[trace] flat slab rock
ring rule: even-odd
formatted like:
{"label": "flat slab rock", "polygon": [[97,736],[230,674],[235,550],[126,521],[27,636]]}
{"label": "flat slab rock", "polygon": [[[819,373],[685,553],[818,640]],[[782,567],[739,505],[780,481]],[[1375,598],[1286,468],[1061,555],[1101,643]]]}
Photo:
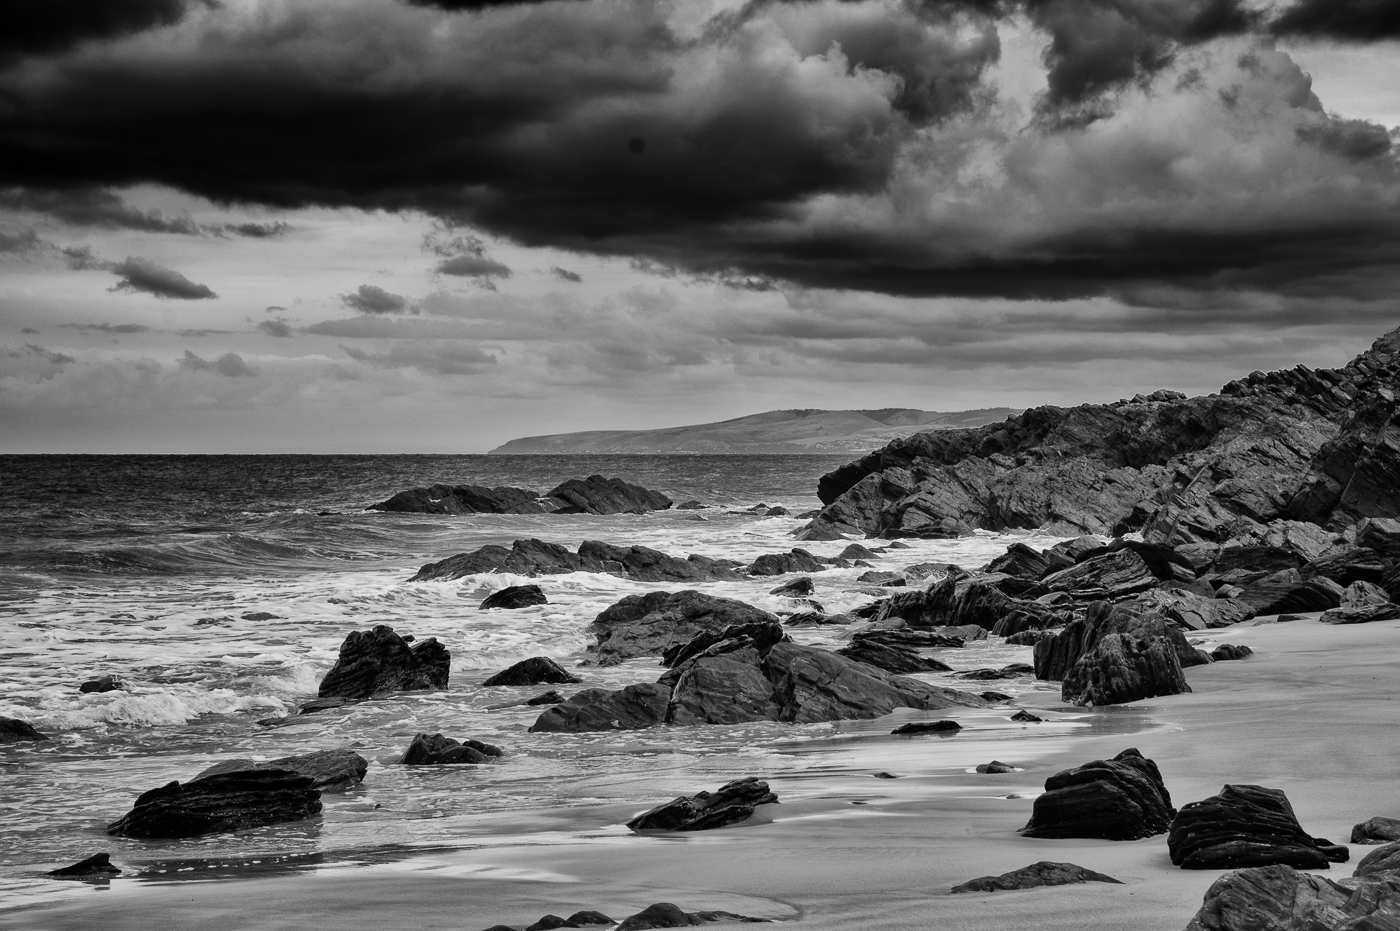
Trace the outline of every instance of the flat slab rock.
{"label": "flat slab rock", "polygon": [[564,669],[550,658],[537,656],[520,661],[484,680],[482,686],[524,686],[542,684],[565,684],[580,683],[581,679]]}
{"label": "flat slab rock", "polygon": [[1160,834],[1168,830],[1176,813],[1155,762],[1142,756],[1135,748],[1128,748],[1110,760],[1098,760],[1054,774],[1046,780],[1044,793],[1035,799],[1031,821],[1019,832],[1024,836],[1046,838],[1101,838],[1113,840],[1133,840]]}
{"label": "flat slab rock", "polygon": [[1350,857],[1346,847],[1309,835],[1304,831],[1283,791],[1254,785],[1227,785],[1218,795],[1183,806],[1172,821],[1168,838],[1168,850],[1173,864],[1185,869],[1236,869],[1280,864],[1302,869],[1327,869],[1330,862],[1344,862]]}
{"label": "flat slab rock", "polygon": [[256,770],[289,770],[311,778],[315,788],[323,792],[342,792],[362,782],[368,767],[368,761],[353,750],[338,749],[320,751],[257,762],[245,759],[226,760],[207,768],[193,778],[202,779],[223,773]]}
{"label": "flat slab rock", "polygon": [[742,822],[751,817],[758,805],[778,803],[777,795],[771,792],[767,783],[755,777],[749,777],[725,784],[713,793],[704,791],[690,797],[679,797],[633,818],[625,824],[633,831],[691,831],[718,828]]}
{"label": "flat slab rock", "polygon": [[1273,865],[1230,871],[1216,880],[1205,893],[1203,905],[1183,931],[1395,931],[1400,928],[1400,874],[1388,872],[1368,876],[1344,886],[1323,877],[1303,873],[1286,865]]}
{"label": "flat slab rock", "polygon": [[996,876],[979,877],[952,888],[949,894],[1002,891],[1090,882],[1122,884],[1120,880],[1074,864],[1048,861],[1040,861],[1026,867]]}
{"label": "flat slab rock", "polygon": [[322,679],[318,691],[320,698],[366,699],[381,694],[400,691],[447,688],[450,668],[450,653],[433,637],[415,643],[385,625],[377,625],[369,631],[352,631],[341,645],[337,661]]}
{"label": "flat slab rock", "polygon": [[312,778],[290,770],[260,769],[220,773],[182,783],[176,781],[138,796],[132,811],[107,827],[107,834],[136,838],[186,837],[302,820],[321,813],[320,791],[316,789]]}

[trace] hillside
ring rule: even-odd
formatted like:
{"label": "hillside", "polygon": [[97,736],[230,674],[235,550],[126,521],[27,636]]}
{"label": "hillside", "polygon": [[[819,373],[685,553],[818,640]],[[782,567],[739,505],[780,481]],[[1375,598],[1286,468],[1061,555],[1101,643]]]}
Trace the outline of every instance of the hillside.
{"label": "hillside", "polygon": [[817,454],[863,452],[922,431],[975,427],[1000,421],[1018,412],[1007,407],[957,412],[941,412],[890,408],[877,410],[782,410],[766,412],[720,422],[649,430],[593,431],[517,438],[491,450],[490,454],[788,454]]}

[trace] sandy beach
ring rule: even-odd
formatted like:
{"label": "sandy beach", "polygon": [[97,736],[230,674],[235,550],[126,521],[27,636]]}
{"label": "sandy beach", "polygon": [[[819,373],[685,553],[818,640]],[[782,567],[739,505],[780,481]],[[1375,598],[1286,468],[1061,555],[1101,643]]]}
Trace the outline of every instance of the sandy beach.
{"label": "sandy beach", "polygon": [[[1254,624],[1213,632],[1213,639],[1250,645],[1255,657],[1188,670],[1192,693],[1105,711],[1087,735],[1035,742],[1037,759],[1013,759],[1017,741],[1005,738],[998,758],[1026,767],[1023,772],[993,776],[964,772],[995,753],[996,739],[892,741],[876,735],[793,750],[815,757],[805,774],[770,781],[783,802],[738,828],[674,837],[633,837],[619,825],[642,804],[614,804],[480,817],[472,824],[471,848],[411,852],[377,864],[296,869],[269,863],[267,872],[233,880],[195,869],[169,881],[118,881],[107,887],[79,887],[50,901],[0,913],[0,929],[329,929],[349,926],[472,929],[504,923],[523,927],[542,916],[595,907],[618,919],[656,901],[672,901],[689,910],[723,909],[819,929],[1098,929],[1170,931],[1184,927],[1218,873],[1183,871],[1170,866],[1164,835],[1133,842],[1026,839],[1018,834],[1047,775],[1134,745],[1159,764],[1176,806],[1212,795],[1227,781],[1283,788],[1308,832],[1345,843],[1353,824],[1375,815],[1400,815],[1390,786],[1400,755],[1391,737],[1400,717],[1400,684],[1391,667],[1400,621],[1332,628],[1311,617],[1295,622]],[[946,895],[954,884],[1047,859],[1072,862],[1119,878],[1125,885],[1091,884],[990,894]],[[656,796],[641,773],[633,786],[639,799]],[[1351,864],[1332,868],[1331,878],[1349,876]],[[881,769],[897,774],[895,781],[872,778]],[[1353,847],[1353,864],[1368,848]]]}

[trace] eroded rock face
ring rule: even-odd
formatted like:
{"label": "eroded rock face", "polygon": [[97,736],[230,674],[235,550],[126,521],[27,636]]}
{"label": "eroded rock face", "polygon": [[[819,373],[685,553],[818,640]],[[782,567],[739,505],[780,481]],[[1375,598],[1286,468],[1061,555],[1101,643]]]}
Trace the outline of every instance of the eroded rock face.
{"label": "eroded rock face", "polygon": [[1252,655],[1254,651],[1250,647],[1241,644],[1225,643],[1216,647],[1210,654],[1213,662],[1242,660]]}
{"label": "eroded rock face", "polygon": [[685,590],[676,592],[652,592],[628,596],[600,613],[591,625],[598,639],[597,654],[600,665],[612,665],[637,656],[660,655],[671,646],[685,644],[703,631],[717,631],[731,625],[753,623],[777,623],[779,619],[767,612],[740,601]]}
{"label": "eroded rock face", "polygon": [[1162,636],[1144,638],[1119,633],[1105,635],[1066,674],[1062,687],[1062,700],[1080,706],[1100,706],[1127,703],[1157,696],[1180,694],[1191,690],[1185,679],[1177,653],[1169,639]]}
{"label": "eroded rock face", "polygon": [[718,828],[744,821],[751,817],[758,805],[778,802],[777,796],[771,792],[767,783],[755,777],[747,777],[724,785],[714,792],[703,791],[692,797],[680,797],[637,816],[626,823],[630,830],[690,831]]}
{"label": "eroded rock face", "polygon": [[1363,880],[1350,889],[1323,877],[1301,873],[1287,865],[1272,865],[1227,873],[1215,881],[1206,892],[1202,906],[1183,931],[1351,931],[1393,931],[1400,928],[1400,876],[1390,873]]}
{"label": "eroded rock face", "polygon": [[482,686],[523,686],[541,684],[570,684],[583,681],[561,667],[552,659],[545,657],[531,657],[518,662],[483,681]]}
{"label": "eroded rock face", "polygon": [[450,654],[434,637],[412,644],[388,626],[378,625],[369,631],[353,631],[342,644],[337,661],[321,681],[318,696],[363,699],[379,694],[401,691],[427,689],[443,689],[447,687],[450,668]]}
{"label": "eroded rock face", "polygon": [[1099,882],[1117,884],[1122,882],[1109,876],[1074,864],[1048,861],[1041,861],[1029,866],[997,876],[988,876],[974,879],[950,889],[950,894],[1001,891],[1089,882]]}
{"label": "eroded rock face", "polygon": [[287,770],[312,778],[314,788],[324,793],[343,792],[361,783],[367,771],[368,761],[357,753],[348,749],[318,751],[259,762],[242,759],[226,760],[207,768],[194,778],[198,780],[223,773],[258,770]]}
{"label": "eroded rock face", "polygon": [[1348,855],[1346,849],[1309,835],[1302,829],[1285,794],[1280,790],[1251,785],[1226,785],[1218,795],[1183,806],[1171,823],[1168,845],[1172,863],[1186,869],[1234,869],[1281,864],[1301,869],[1327,869],[1329,862],[1344,862]]}
{"label": "eroded rock face", "polygon": [[1020,831],[1024,836],[1047,838],[1101,838],[1113,840],[1134,840],[1167,832],[1176,813],[1155,762],[1145,758],[1133,747],[1108,760],[1098,760],[1055,774],[1045,781],[1045,793],[1035,799],[1031,821]]}
{"label": "eroded rock face", "polygon": [[932,671],[943,672],[950,672],[952,667],[934,658],[921,656],[913,651],[872,641],[866,640],[855,640],[849,645],[836,651],[839,655],[901,675]]}
{"label": "eroded rock face", "polygon": [[1321,616],[1320,620],[1324,623],[1341,625],[1400,619],[1400,605],[1392,603],[1347,607],[1341,607],[1326,611]]}
{"label": "eroded rock face", "polygon": [[302,820],[320,813],[322,806],[312,778],[290,770],[258,769],[221,773],[183,783],[176,781],[139,795],[131,812],[107,827],[108,834],[137,838],[185,837]]}

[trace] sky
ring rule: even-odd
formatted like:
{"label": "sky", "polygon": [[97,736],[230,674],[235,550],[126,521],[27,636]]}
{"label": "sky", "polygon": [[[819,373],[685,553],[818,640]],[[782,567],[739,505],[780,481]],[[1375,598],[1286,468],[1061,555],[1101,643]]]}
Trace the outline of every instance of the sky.
{"label": "sky", "polygon": [[514,437],[595,429],[642,429],[718,420],[779,408],[958,410],[1110,401],[1166,387],[1201,395],[1253,370],[1342,364],[1400,322],[1400,0],[545,0],[51,0],[6,11],[0,34],[0,452],[483,452]]}

